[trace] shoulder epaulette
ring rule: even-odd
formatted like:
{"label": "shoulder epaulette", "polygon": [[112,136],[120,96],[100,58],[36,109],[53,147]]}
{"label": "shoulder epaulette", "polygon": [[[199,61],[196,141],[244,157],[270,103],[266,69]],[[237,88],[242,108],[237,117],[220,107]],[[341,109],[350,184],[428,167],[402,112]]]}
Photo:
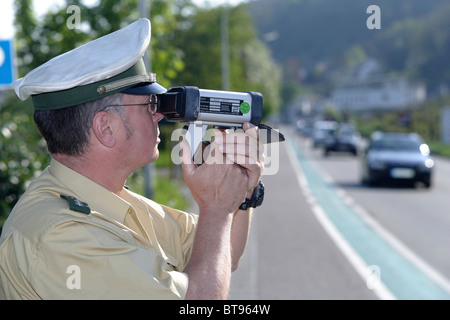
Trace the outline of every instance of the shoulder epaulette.
{"label": "shoulder epaulette", "polygon": [[71,196],[64,195],[60,195],[60,197],[66,199],[69,205],[69,208],[73,211],[80,212],[86,214],[90,214],[91,212],[91,210],[88,204],[77,199]]}

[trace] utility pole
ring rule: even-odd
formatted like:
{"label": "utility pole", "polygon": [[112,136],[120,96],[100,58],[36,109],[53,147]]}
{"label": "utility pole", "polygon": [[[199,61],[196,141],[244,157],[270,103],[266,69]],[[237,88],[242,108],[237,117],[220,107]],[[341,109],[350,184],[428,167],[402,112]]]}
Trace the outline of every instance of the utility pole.
{"label": "utility pole", "polygon": [[[148,198],[152,198],[154,194],[154,162],[149,164],[145,165],[143,169],[144,173],[145,195]],[[151,5],[150,0],[140,0],[139,5],[140,14],[141,18],[149,18],[151,10]],[[152,70],[151,52],[151,43],[149,49],[143,57],[144,63],[148,72]],[[148,2],[148,7],[147,5]]]}
{"label": "utility pole", "polygon": [[229,91],[230,89],[230,73],[229,62],[230,58],[229,49],[229,9],[228,5],[224,5],[222,10],[221,17],[221,55],[222,77],[222,90]]}

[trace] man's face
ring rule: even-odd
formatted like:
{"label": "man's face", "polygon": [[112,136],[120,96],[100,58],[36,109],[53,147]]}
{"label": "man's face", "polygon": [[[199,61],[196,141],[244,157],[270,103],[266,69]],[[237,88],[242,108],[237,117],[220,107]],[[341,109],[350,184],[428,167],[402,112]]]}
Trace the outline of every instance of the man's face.
{"label": "man's face", "polygon": [[[148,104],[150,97],[149,95],[133,95],[123,94],[123,102],[125,113],[128,119],[128,124],[123,126],[127,133],[124,142],[124,148],[128,154],[126,156],[131,157],[132,161],[137,163],[138,168],[152,162],[156,161],[159,155],[158,146],[160,141],[158,123],[164,116],[160,113],[152,115],[149,109]],[[142,105],[132,105],[134,104],[144,104]]]}

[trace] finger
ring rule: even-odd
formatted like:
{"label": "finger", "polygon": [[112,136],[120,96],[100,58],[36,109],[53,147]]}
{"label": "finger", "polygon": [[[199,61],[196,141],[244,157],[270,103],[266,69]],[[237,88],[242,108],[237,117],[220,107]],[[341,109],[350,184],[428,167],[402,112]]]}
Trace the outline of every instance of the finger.
{"label": "finger", "polygon": [[228,131],[219,129],[214,129],[214,134],[213,138],[211,142],[215,142],[218,144],[220,144],[224,142],[226,138],[225,138],[229,133]]}
{"label": "finger", "polygon": [[259,128],[253,124],[249,122],[245,122],[244,121],[243,126],[244,131],[246,131],[251,128]]}
{"label": "finger", "polygon": [[254,164],[250,163],[252,159],[246,158],[248,159],[244,159],[240,156],[238,156],[236,160],[235,158],[236,163],[242,163],[240,164],[236,164],[244,171],[248,178],[248,190],[252,190],[258,183],[260,179],[264,169],[264,167],[263,163],[256,163]]}
{"label": "finger", "polygon": [[263,162],[264,157],[264,153],[262,152],[256,147],[249,145],[234,145],[232,150],[226,149],[225,152],[226,156],[235,159],[235,163],[240,164],[246,163],[251,164],[255,164],[258,162]]}
{"label": "finger", "polygon": [[246,134],[251,136],[256,139],[258,139],[259,132],[259,128],[256,126],[248,122],[245,122],[243,125],[243,129]]}
{"label": "finger", "polygon": [[243,155],[235,154],[226,154],[226,159],[230,161],[227,163],[233,163],[244,167],[250,165],[259,165],[260,162],[263,162],[256,159],[256,158]]}
{"label": "finger", "polygon": [[221,144],[216,140],[216,147],[224,153],[228,155],[235,155],[244,156],[252,158],[256,161],[260,161],[263,156],[264,152],[264,147],[262,143],[258,142],[258,140],[250,136],[241,134],[230,134],[226,136],[225,141]]}
{"label": "finger", "polygon": [[180,155],[181,165],[184,173],[190,175],[194,173],[196,166],[193,162],[192,159],[191,152],[189,144],[185,138],[184,136],[183,139],[180,143]]}

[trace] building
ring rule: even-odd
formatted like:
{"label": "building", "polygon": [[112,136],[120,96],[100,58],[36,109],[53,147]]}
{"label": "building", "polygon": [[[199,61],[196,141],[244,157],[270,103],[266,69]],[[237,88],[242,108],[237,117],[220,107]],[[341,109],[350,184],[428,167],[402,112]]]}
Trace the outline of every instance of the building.
{"label": "building", "polygon": [[382,74],[379,64],[374,59],[368,59],[355,70],[342,78],[337,84],[335,89],[330,96],[331,103],[341,110],[356,111],[391,110],[401,110],[421,103],[426,100],[426,87],[424,83],[408,80],[407,78],[398,76],[390,76]]}

